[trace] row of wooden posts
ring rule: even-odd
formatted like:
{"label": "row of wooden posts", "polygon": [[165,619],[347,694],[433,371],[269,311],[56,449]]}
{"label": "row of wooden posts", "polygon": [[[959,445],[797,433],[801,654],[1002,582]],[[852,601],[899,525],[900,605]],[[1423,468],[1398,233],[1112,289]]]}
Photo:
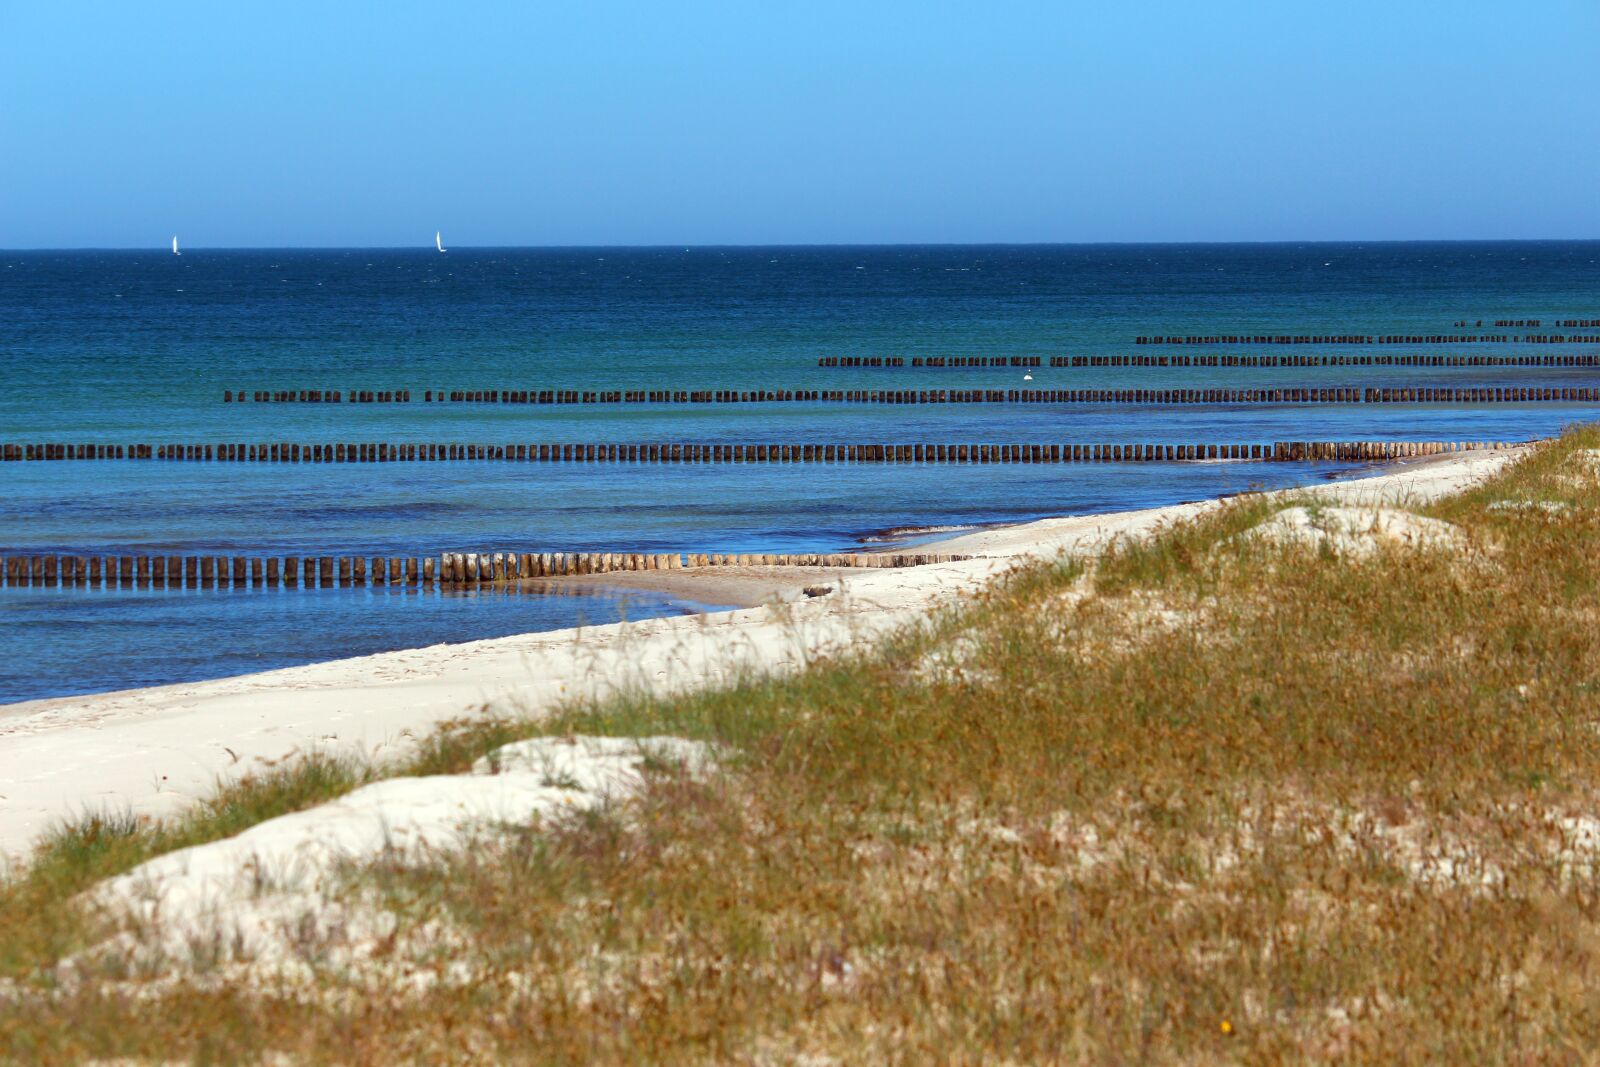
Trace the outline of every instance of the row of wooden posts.
{"label": "row of wooden posts", "polygon": [[1425,335],[1141,335],[1134,338],[1135,345],[1302,345],[1350,345],[1514,343],[1535,344],[1600,343],[1600,335],[1529,334],[1525,335],[1485,334],[1429,334]]}
{"label": "row of wooden posts", "polygon": [[[811,402],[885,405],[1063,403],[1165,405],[1224,404],[1476,403],[1589,402],[1600,400],[1600,387],[1402,387],[1390,388],[1351,386],[1343,387],[1265,388],[1118,389],[1098,388],[1054,389],[935,389],[913,390],[854,389],[842,390],[625,390],[596,392],[489,390],[450,392],[448,402],[529,405],[576,404],[725,404]],[[312,390],[312,403],[321,397]]]}
{"label": "row of wooden posts", "polygon": [[248,401],[260,403],[310,402],[315,403],[409,403],[411,399],[411,390],[351,390],[347,392],[336,390],[257,390],[247,393],[243,390],[224,390],[224,403],[244,403]]}
{"label": "row of wooden posts", "polygon": [[[1544,325],[1541,319],[1537,318],[1529,319],[1496,319],[1492,324],[1497,328],[1538,328]],[[1600,327],[1600,318],[1569,318],[1555,321],[1551,325],[1562,328],[1595,328]],[[1456,324],[1462,326],[1467,325],[1464,321]]]}
{"label": "row of wooden posts", "polygon": [[35,587],[129,585],[152,587],[201,586],[280,587],[468,585],[634,571],[661,571],[711,567],[815,567],[865,569],[899,568],[968,560],[970,555],[925,553],[817,554],[709,554],[449,552],[427,557],[298,556],[190,556],[6,555],[0,565],[0,577],[6,585]]}
{"label": "row of wooden posts", "polygon": [[[910,365],[916,367],[943,368],[1033,368],[1042,366],[1042,356],[941,356],[937,357],[910,357]],[[825,368],[899,367],[907,365],[907,357],[868,356],[864,357],[848,356],[820,357],[816,365]],[[1058,365],[1055,361],[1065,357],[1051,357],[1051,366]]]}
{"label": "row of wooden posts", "polygon": [[[1203,367],[1281,368],[1402,366],[1444,368],[1473,367],[1511,367],[1542,368],[1600,366],[1600,355],[1586,354],[1530,355],[1437,354],[1282,354],[1278,355],[1242,354],[1164,354],[1049,356],[1049,368],[1085,368],[1136,367],[1140,368]],[[819,367],[865,367],[941,369],[955,367],[984,367],[993,368],[1040,367],[1040,357],[1008,357],[1012,360],[1031,359],[1031,363],[1007,362],[1007,357],[994,357],[988,362],[980,362],[988,357],[892,357],[862,357],[854,362],[843,362],[848,357],[824,357],[817,362]]]}
{"label": "row of wooden posts", "polygon": [[0,445],[0,461],[108,460],[112,459],[287,463],[332,463],[470,461],[709,464],[728,463],[932,463],[936,464],[1158,462],[1216,459],[1272,461],[1311,459],[1392,459],[1507,446],[1507,442],[1346,441],[1314,442],[1159,444],[1150,443],[1036,444],[698,444],[443,444],[381,443],[293,444],[289,443],[129,445],[52,443]]}

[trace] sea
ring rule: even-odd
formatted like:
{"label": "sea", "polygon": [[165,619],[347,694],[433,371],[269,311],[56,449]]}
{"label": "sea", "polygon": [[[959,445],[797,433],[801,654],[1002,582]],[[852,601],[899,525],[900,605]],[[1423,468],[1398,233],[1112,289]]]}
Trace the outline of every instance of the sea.
{"label": "sea", "polygon": [[[1049,357],[1142,354],[1596,354],[1597,344],[1136,347],[1137,335],[1600,333],[1550,327],[1562,319],[1600,319],[1600,241],[1154,245],[353,249],[301,250],[0,251],[0,442],[212,442],[1191,443],[1320,439],[1522,440],[1600,417],[1593,404],[873,405],[826,403],[525,406],[421,403],[431,390],[965,389],[1597,384],[1595,369],[1368,367],[1266,368],[1048,367]],[[102,461],[0,464],[0,554],[430,555],[440,551],[835,552],[920,541],[937,531],[1148,506],[1363,474],[1355,463],[1184,463],[1033,466],[552,464],[491,462],[291,465]],[[715,608],[661,594],[342,589],[53,589],[0,587],[0,703],[208,678],[381,651]],[[224,404],[224,390],[412,390],[410,404]],[[911,368],[914,357],[1041,356],[1041,368]],[[823,368],[823,357],[905,357],[906,368]],[[1543,329],[1492,329],[1498,319],[1540,319]]]}

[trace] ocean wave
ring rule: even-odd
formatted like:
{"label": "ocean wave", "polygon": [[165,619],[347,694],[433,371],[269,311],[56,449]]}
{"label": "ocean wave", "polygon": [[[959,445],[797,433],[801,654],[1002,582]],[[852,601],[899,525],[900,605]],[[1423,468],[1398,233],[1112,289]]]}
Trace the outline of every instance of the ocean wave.
{"label": "ocean wave", "polygon": [[945,525],[911,526],[893,527],[871,532],[858,538],[857,542],[861,544],[872,544],[893,543],[938,534],[975,530],[983,528],[980,524],[947,524]]}

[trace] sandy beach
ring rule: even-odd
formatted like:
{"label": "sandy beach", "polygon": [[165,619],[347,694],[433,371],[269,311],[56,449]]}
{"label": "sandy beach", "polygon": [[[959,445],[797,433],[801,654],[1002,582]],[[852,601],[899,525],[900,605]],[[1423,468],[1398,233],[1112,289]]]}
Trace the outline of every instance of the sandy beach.
{"label": "sandy beach", "polygon": [[526,590],[580,591],[590,589],[631,590],[666,594],[699,604],[739,608],[756,608],[770,603],[801,600],[837,592],[845,581],[851,583],[864,572],[858,569],[815,567],[753,567],[721,566],[660,571],[623,571],[550,580],[536,579],[521,583]]}
{"label": "sandy beach", "polygon": [[[16,856],[55,821],[84,810],[127,810],[152,819],[181,809],[225,781],[257,767],[314,751],[384,756],[402,753],[410,738],[443,721],[493,711],[537,714],[564,699],[632,689],[663,693],[723,682],[746,670],[789,670],[907,622],[933,604],[974,591],[1021,560],[1095,551],[1117,537],[1136,535],[1218,505],[1210,500],[1146,510],[1057,518],[969,533],[940,542],[937,551],[982,558],[899,570],[837,570],[824,568],[716,569],[567,580],[662,591],[704,603],[747,605],[734,610],[412,649],[200,682],[0,706],[0,854]],[[1303,490],[1345,504],[1421,503],[1458,490],[1495,471],[1519,450],[1471,452],[1392,467],[1377,475]]]}

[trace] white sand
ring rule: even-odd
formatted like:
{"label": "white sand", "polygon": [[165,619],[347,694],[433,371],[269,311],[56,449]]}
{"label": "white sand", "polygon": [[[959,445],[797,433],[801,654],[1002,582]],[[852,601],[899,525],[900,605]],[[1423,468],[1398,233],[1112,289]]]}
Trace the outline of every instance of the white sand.
{"label": "white sand", "polygon": [[[860,641],[913,618],[930,604],[975,589],[1022,558],[1093,552],[1115,537],[1138,535],[1217,505],[1211,501],[1148,510],[1047,520],[956,537],[941,544],[940,551],[984,554],[987,558],[901,570],[853,571],[833,595],[775,606],[413,649],[208,681],[0,706],[0,855],[18,855],[49,825],[75,812],[111,809],[154,818],[181,809],[247,769],[315,750],[383,755],[401,752],[410,738],[441,722],[493,708],[534,714],[569,696],[599,695],[629,687],[664,692],[718,683],[742,671],[796,668],[818,653]],[[1404,506],[1451,493],[1499,468],[1513,451],[1473,452],[1408,466],[1379,477],[1312,487],[1318,497],[1343,503]]]}
{"label": "white sand", "polygon": [[1300,506],[1283,509],[1243,535],[1282,544],[1294,544],[1343,556],[1358,557],[1370,555],[1386,544],[1442,550],[1460,549],[1465,544],[1460,530],[1448,523],[1390,507],[1333,505],[1314,509]]}
{"label": "white sand", "polygon": [[392,932],[393,915],[365,900],[346,900],[336,889],[341,864],[367,865],[381,857],[415,863],[463,848],[496,829],[625,801],[643,785],[642,767],[646,759],[696,774],[709,768],[715,758],[705,745],[679,738],[545,737],[516,742],[478,760],[468,774],[392,778],[364,786],[332,802],[256,824],[235,836],[159,856],[93,889],[94,902],[118,916],[130,928],[97,951],[133,952],[147,967],[188,960],[196,944],[274,972],[304,967],[296,947],[310,943],[360,955]]}

